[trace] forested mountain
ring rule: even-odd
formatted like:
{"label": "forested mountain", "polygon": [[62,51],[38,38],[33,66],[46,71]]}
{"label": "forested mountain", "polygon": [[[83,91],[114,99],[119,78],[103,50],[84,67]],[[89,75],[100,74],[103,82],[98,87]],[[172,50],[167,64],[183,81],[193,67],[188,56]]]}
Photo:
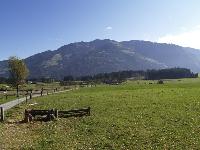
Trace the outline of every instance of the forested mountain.
{"label": "forested mountain", "polygon": [[[172,67],[182,67],[190,69],[195,72],[200,72],[200,51],[195,49],[182,47],[177,45],[156,43],[145,41],[140,41],[136,40],[132,41],[127,41],[119,42],[107,39],[104,40],[96,40],[89,42],[80,42],[68,44],[63,46],[58,49],[53,51],[49,50],[29,57],[25,59],[25,61],[30,71],[30,78],[47,77],[51,77],[61,79],[65,76],[69,75],[76,76],[94,75],[94,74],[127,70],[137,70],[156,69]],[[8,77],[7,65],[7,61],[0,61],[0,76]]]}

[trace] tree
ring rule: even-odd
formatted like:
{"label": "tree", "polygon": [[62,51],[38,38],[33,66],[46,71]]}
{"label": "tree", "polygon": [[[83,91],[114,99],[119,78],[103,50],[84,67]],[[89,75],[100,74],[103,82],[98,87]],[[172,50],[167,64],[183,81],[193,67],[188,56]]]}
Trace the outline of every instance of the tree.
{"label": "tree", "polygon": [[8,65],[9,63],[9,68],[11,83],[15,88],[16,86],[17,92],[17,97],[19,97],[19,85],[20,85],[24,84],[27,77],[29,73],[28,69],[26,65],[23,60],[20,59],[14,56],[15,57],[10,57],[9,60]]}
{"label": "tree", "polygon": [[71,76],[66,76],[64,77],[64,81],[74,81],[74,77],[70,75]]}

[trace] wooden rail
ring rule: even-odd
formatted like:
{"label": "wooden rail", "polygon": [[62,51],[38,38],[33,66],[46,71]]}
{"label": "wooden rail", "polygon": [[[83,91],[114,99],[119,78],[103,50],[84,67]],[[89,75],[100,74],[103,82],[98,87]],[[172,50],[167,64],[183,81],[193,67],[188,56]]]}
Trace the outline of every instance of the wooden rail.
{"label": "wooden rail", "polygon": [[59,111],[58,114],[59,117],[67,117],[65,118],[69,117],[76,116],[81,116],[88,115],[89,117],[90,113],[90,107],[87,108],[77,109],[76,109],[65,111]]}
{"label": "wooden rail", "polygon": [[[42,88],[43,89],[38,90],[40,89],[36,90],[21,90],[19,91],[19,95],[24,96],[34,94],[38,94],[42,96],[42,95],[47,94],[47,95],[51,93],[54,93],[60,90],[57,88],[50,89],[46,89]],[[4,98],[8,99],[9,96],[17,96],[16,91],[14,90],[1,90],[0,93],[0,98],[6,97]]]}

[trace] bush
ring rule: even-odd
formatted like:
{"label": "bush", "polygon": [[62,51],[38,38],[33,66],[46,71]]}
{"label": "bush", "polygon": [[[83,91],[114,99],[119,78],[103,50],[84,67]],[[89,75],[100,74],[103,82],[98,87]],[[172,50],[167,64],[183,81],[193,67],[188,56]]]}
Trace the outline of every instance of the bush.
{"label": "bush", "polygon": [[164,81],[162,80],[158,80],[157,84],[164,84]]}

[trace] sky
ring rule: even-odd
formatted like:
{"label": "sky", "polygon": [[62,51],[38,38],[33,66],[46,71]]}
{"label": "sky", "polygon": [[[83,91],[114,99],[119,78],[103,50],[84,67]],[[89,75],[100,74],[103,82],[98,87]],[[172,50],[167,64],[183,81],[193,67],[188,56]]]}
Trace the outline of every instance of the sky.
{"label": "sky", "polygon": [[171,43],[187,47],[191,47],[200,49],[200,0],[0,0],[0,60],[8,59],[11,56],[17,56],[21,58],[25,58],[37,53],[48,50],[55,50],[62,46],[73,42],[86,41],[91,41],[97,39],[110,39],[119,41],[134,40],[145,40],[164,43]]}

